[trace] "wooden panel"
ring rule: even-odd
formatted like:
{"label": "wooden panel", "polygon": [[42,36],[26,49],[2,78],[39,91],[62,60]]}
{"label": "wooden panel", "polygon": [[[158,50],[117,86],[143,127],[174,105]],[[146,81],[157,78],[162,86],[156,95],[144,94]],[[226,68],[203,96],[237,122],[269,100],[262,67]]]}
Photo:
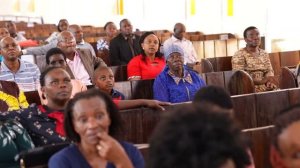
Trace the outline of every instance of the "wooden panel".
{"label": "wooden panel", "polygon": [[127,81],[127,66],[121,65],[123,66],[112,66],[110,67],[112,70],[114,74],[115,80],[116,82],[121,81]]}
{"label": "wooden panel", "polygon": [[276,53],[269,53],[270,60],[274,71],[275,76],[280,75],[281,70],[280,55],[278,52]]}
{"label": "wooden panel", "polygon": [[123,81],[121,82],[115,82],[114,89],[124,94],[126,100],[128,100],[132,98],[131,84],[130,81]]}
{"label": "wooden panel", "polygon": [[192,43],[196,51],[198,58],[198,60],[202,60],[200,59],[204,58],[204,51],[203,47],[204,48],[203,46],[204,42],[202,41],[193,41]]}
{"label": "wooden panel", "polygon": [[204,41],[204,58],[210,58],[215,57],[215,53],[214,48],[215,50],[214,41],[210,40],[212,41]]}
{"label": "wooden panel", "polygon": [[296,78],[293,73],[288,69],[290,68],[284,67],[282,68],[281,69],[280,84],[280,88],[283,89],[293,88],[297,87],[297,83]]}
{"label": "wooden panel", "polygon": [[255,95],[253,94],[244,94],[246,95],[231,96],[232,102],[233,102],[234,112],[235,110],[234,115],[237,120],[241,125],[241,126],[243,129],[257,127],[256,114]]}
{"label": "wooden panel", "polygon": [[208,60],[211,64],[213,68],[213,72],[216,72],[217,70],[217,65],[216,58],[214,57],[212,58],[206,58],[206,60]]}
{"label": "wooden panel", "polygon": [[297,51],[289,51],[285,52],[280,52],[280,57],[281,67],[287,66],[290,67],[295,67],[299,62],[299,52]]}
{"label": "wooden panel", "polygon": [[255,91],[254,83],[252,79],[248,73],[242,70],[239,70],[235,72],[229,80],[228,87],[228,89],[231,95],[236,95],[243,94],[254,93]]}
{"label": "wooden panel", "polygon": [[153,109],[145,108],[143,110],[143,117],[142,124],[143,122],[143,127],[142,131],[144,131],[140,134],[143,134],[143,143],[145,143],[149,142],[149,140],[156,126],[160,120],[161,116],[161,112]]}
{"label": "wooden panel", "polygon": [[41,103],[38,91],[32,91],[28,92],[24,92],[25,95],[28,103],[30,104],[34,103],[38,105],[42,104]]}
{"label": "wooden panel", "polygon": [[201,62],[201,72],[204,73],[213,72],[214,70],[212,63],[207,59],[202,59]]}
{"label": "wooden panel", "polygon": [[236,39],[228,39],[227,42],[227,56],[233,56],[236,51],[238,51],[238,40]]}
{"label": "wooden panel", "polygon": [[223,72],[224,76],[224,80],[225,88],[228,92],[229,90],[229,83],[231,78],[236,71],[225,71]]}
{"label": "wooden panel", "polygon": [[225,86],[223,72],[213,72],[209,73],[206,73],[206,84],[208,85],[212,85],[219,86],[223,88],[225,88]]}
{"label": "wooden panel", "polygon": [[286,90],[282,90],[280,91],[276,91],[261,93],[257,93],[256,96],[256,103],[257,107],[256,111],[257,121],[257,125],[258,127],[263,126],[272,125],[274,121],[276,115],[282,110],[288,107],[289,105],[289,100],[288,91]]}
{"label": "wooden panel", "polygon": [[142,110],[140,109],[131,109],[129,110],[124,110],[120,111],[121,118],[123,121],[123,135],[121,139],[133,143],[144,143],[143,140],[143,134],[140,133],[143,131],[142,124]]}
{"label": "wooden panel", "polygon": [[227,54],[226,41],[224,40],[216,40],[214,41],[215,43],[215,55],[216,57],[223,56],[227,56]]}
{"label": "wooden panel", "polygon": [[233,57],[217,57],[215,58],[216,60],[216,71],[228,71],[232,70],[231,58]]}
{"label": "wooden panel", "polygon": [[300,88],[293,88],[295,89],[290,89],[288,90],[289,100],[290,106],[292,105],[299,104],[300,102]]}
{"label": "wooden panel", "polygon": [[153,79],[151,80],[143,80],[131,81],[132,98],[133,99],[153,99],[153,85],[154,81]]}
{"label": "wooden panel", "polygon": [[269,160],[270,154],[270,148],[272,137],[272,129],[274,128],[267,127],[266,128],[260,129],[259,128],[245,132],[244,133],[250,140],[252,144],[251,147],[251,149],[255,165],[256,168],[270,168],[272,167]]}

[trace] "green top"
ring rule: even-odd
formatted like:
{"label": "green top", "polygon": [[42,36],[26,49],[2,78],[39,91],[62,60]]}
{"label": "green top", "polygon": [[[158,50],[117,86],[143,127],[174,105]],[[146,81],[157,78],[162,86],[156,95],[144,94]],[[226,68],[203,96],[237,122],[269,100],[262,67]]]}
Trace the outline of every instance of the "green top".
{"label": "green top", "polygon": [[15,158],[18,153],[24,150],[26,150],[34,148],[34,145],[30,137],[26,131],[19,122],[18,122],[14,120],[9,120],[5,121],[0,121],[0,167],[4,167],[8,168],[15,167],[19,167],[19,163],[15,161]]}

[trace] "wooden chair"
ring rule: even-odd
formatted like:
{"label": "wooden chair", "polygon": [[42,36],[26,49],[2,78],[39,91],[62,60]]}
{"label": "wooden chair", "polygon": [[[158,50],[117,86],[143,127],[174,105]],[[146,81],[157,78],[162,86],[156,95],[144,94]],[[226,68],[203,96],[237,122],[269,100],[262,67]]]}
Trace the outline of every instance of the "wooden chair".
{"label": "wooden chair", "polygon": [[228,89],[229,87],[229,93],[232,95],[246,94],[250,93],[254,93],[255,91],[254,83],[250,75],[246,72],[242,70],[237,70],[232,76],[229,82]]}
{"label": "wooden chair", "polygon": [[69,145],[68,143],[60,143],[62,144],[48,145],[39,147],[26,151],[21,152],[17,157],[20,162],[20,167],[23,168],[47,168],[48,162],[48,161],[52,155]]}
{"label": "wooden chair", "polygon": [[280,83],[280,88],[283,89],[293,88],[298,87],[297,81],[295,75],[291,72],[289,68],[285,67],[283,67],[281,68]]}

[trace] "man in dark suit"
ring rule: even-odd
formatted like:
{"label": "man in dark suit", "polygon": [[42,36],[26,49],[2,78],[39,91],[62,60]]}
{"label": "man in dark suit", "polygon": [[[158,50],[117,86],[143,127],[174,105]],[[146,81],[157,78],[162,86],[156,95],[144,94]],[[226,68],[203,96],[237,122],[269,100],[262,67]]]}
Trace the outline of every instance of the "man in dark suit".
{"label": "man in dark suit", "polygon": [[141,50],[139,43],[140,36],[133,34],[132,30],[132,26],[129,20],[128,19],[124,19],[120,21],[120,31],[121,33],[111,40],[109,50],[109,55],[110,61],[112,66],[119,65],[126,65],[131,59],[133,57],[139,54],[140,54]]}

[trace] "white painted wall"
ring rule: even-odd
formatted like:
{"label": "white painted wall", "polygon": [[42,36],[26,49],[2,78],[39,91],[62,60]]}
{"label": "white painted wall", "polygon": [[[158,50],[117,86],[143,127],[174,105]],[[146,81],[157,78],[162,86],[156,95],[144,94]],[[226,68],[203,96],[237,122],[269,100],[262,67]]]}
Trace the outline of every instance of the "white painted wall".
{"label": "white painted wall", "polygon": [[[299,7],[296,0],[234,0],[234,16],[227,16],[227,0],[195,0],[196,4],[196,14],[192,16],[190,12],[190,8],[191,0],[124,0],[124,16],[117,15],[117,0],[0,0],[0,15],[14,15],[43,16],[45,23],[57,23],[59,19],[64,18],[68,19],[71,24],[102,26],[108,21],[114,21],[117,25],[121,19],[126,18],[130,19],[134,27],[143,30],[151,30],[164,29],[173,30],[173,25],[177,22],[183,22],[187,27],[187,31],[201,31],[207,34],[226,32],[237,34],[241,36],[244,29],[251,25],[258,27],[263,35],[267,37],[267,50],[271,51],[273,39],[292,39],[293,42],[284,44],[290,50],[294,49],[299,49],[297,40],[300,35],[300,22],[295,21],[300,14]],[[35,3],[33,12],[30,5],[33,1]]]}

